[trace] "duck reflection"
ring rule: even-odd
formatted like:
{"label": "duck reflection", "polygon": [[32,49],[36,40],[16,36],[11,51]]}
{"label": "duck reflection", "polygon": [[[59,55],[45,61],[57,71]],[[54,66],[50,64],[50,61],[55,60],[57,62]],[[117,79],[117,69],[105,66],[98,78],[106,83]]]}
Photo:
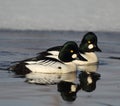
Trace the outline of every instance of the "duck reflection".
{"label": "duck reflection", "polygon": [[62,81],[61,81],[57,84],[58,90],[59,93],[60,91],[61,96],[63,99],[63,100],[71,102],[75,100],[76,100],[77,95],[76,97],[77,92],[81,89],[81,88],[79,84],[76,84],[72,82]]}
{"label": "duck reflection", "polygon": [[86,65],[82,65],[80,66],[81,65],[77,66],[77,70],[79,71],[92,72],[96,72],[98,69],[98,64],[90,64]]}
{"label": "duck reflection", "polygon": [[100,78],[100,74],[98,73],[96,73],[98,68],[98,64],[89,64],[91,65],[79,66],[78,65],[78,69],[81,69],[80,74],[78,74],[79,81],[80,83],[81,89],[87,92],[91,92],[95,90],[96,88],[96,84],[97,80],[101,79]]}
{"label": "duck reflection", "polygon": [[88,72],[90,73],[82,71],[80,75],[79,73],[79,80],[82,91],[83,90],[87,92],[91,92],[95,90],[96,88],[96,83],[100,78],[100,74],[98,73],[92,72]]}
{"label": "duck reflection", "polygon": [[77,92],[81,90],[85,91],[86,92],[91,92],[95,90],[96,88],[96,83],[100,78],[101,77],[100,74],[95,72],[95,68],[96,70],[97,68],[96,64],[95,67],[91,66],[88,67],[92,67],[93,67],[93,71],[92,73],[92,68],[90,68],[90,70],[87,69],[89,69],[87,66],[86,66],[83,68],[88,70],[81,71],[80,70],[77,76],[78,76],[78,83],[66,81],[61,81],[57,84],[58,90],[58,92],[60,92],[62,99],[66,101],[72,102],[76,100],[77,96]]}
{"label": "duck reflection", "polygon": [[30,73],[26,75],[26,82],[32,84],[47,85],[57,84],[58,83],[62,80],[66,81],[70,81],[74,82],[76,79],[76,73],[72,73],[62,74],[52,74],[38,73]]}
{"label": "duck reflection", "polygon": [[57,89],[61,96],[63,100],[67,101],[72,102],[76,100],[78,91],[93,92],[96,88],[96,82],[100,79],[101,75],[100,74],[96,72],[98,68],[98,66],[96,65],[90,65],[86,66],[82,66],[78,68],[81,68],[81,72],[80,70],[77,70],[77,73],[58,74],[52,74],[36,73],[30,73],[26,75],[26,82],[31,84],[48,85],[57,84]]}

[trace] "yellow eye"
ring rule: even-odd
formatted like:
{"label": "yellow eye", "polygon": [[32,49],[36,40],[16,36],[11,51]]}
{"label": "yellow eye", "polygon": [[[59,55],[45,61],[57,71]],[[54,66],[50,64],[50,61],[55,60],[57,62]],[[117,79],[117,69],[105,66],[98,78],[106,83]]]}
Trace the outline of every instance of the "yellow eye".
{"label": "yellow eye", "polygon": [[91,41],[88,41],[88,43],[91,43]]}
{"label": "yellow eye", "polygon": [[69,51],[72,53],[75,51],[71,50]]}

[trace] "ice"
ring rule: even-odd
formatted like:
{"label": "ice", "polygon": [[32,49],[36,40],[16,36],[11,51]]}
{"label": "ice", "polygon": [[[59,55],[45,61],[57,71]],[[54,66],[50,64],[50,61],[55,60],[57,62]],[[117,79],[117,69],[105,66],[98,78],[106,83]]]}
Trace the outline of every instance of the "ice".
{"label": "ice", "polygon": [[119,12],[120,10],[119,5],[120,7],[120,1],[118,0],[0,0],[0,29],[17,29],[24,30],[28,29],[37,30],[46,30],[44,29],[53,30],[70,30],[89,31],[119,31],[120,29],[120,16]]}

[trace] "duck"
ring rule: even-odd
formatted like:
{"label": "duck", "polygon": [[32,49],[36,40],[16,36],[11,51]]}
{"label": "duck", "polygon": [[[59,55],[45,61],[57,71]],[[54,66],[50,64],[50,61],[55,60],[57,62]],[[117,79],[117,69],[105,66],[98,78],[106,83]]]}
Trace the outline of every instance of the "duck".
{"label": "duck", "polygon": [[98,47],[97,42],[98,44],[98,40],[96,34],[92,32],[87,32],[89,33],[85,34],[79,46],[79,51],[82,57],[84,57],[87,61],[76,60],[74,61],[79,67],[79,65],[83,65],[98,64],[99,62],[99,60],[95,52],[102,52],[102,50]]}
{"label": "duck", "polygon": [[[98,47],[97,42],[98,44],[98,40],[96,34],[92,32],[87,32],[89,33],[86,33],[81,41],[80,45],[79,46],[79,52],[82,57],[88,61],[84,61],[77,59],[73,61],[77,66],[83,65],[94,64],[98,64],[99,62],[99,60],[95,52],[101,52],[102,50]],[[43,52],[39,53],[38,54],[38,55],[45,54],[46,54],[46,56],[50,55],[49,56],[54,58],[58,57],[59,53],[60,49],[61,51],[62,46],[54,46],[56,47],[52,47]]]}
{"label": "duck", "polygon": [[10,66],[9,70],[13,71],[14,72],[18,75],[21,75],[31,73],[29,72],[38,73],[66,73],[75,72],[76,70],[76,64],[72,62],[73,60],[78,59],[84,61],[85,61],[87,60],[83,58],[79,53],[79,49],[77,44],[73,41],[69,41],[64,44],[59,52],[59,55],[53,58],[50,54],[49,56],[46,52],[45,55],[43,52],[42,54],[32,58],[27,59],[20,61],[14,65]]}

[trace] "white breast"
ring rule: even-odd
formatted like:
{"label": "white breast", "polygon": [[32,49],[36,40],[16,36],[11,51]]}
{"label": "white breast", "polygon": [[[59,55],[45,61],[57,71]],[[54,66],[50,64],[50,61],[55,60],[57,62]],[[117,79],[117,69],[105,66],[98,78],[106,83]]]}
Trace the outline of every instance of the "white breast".
{"label": "white breast", "polygon": [[98,58],[96,54],[93,52],[88,53],[90,52],[83,54],[81,54],[87,61],[74,60],[73,62],[78,65],[83,65],[97,63],[98,62]]}

